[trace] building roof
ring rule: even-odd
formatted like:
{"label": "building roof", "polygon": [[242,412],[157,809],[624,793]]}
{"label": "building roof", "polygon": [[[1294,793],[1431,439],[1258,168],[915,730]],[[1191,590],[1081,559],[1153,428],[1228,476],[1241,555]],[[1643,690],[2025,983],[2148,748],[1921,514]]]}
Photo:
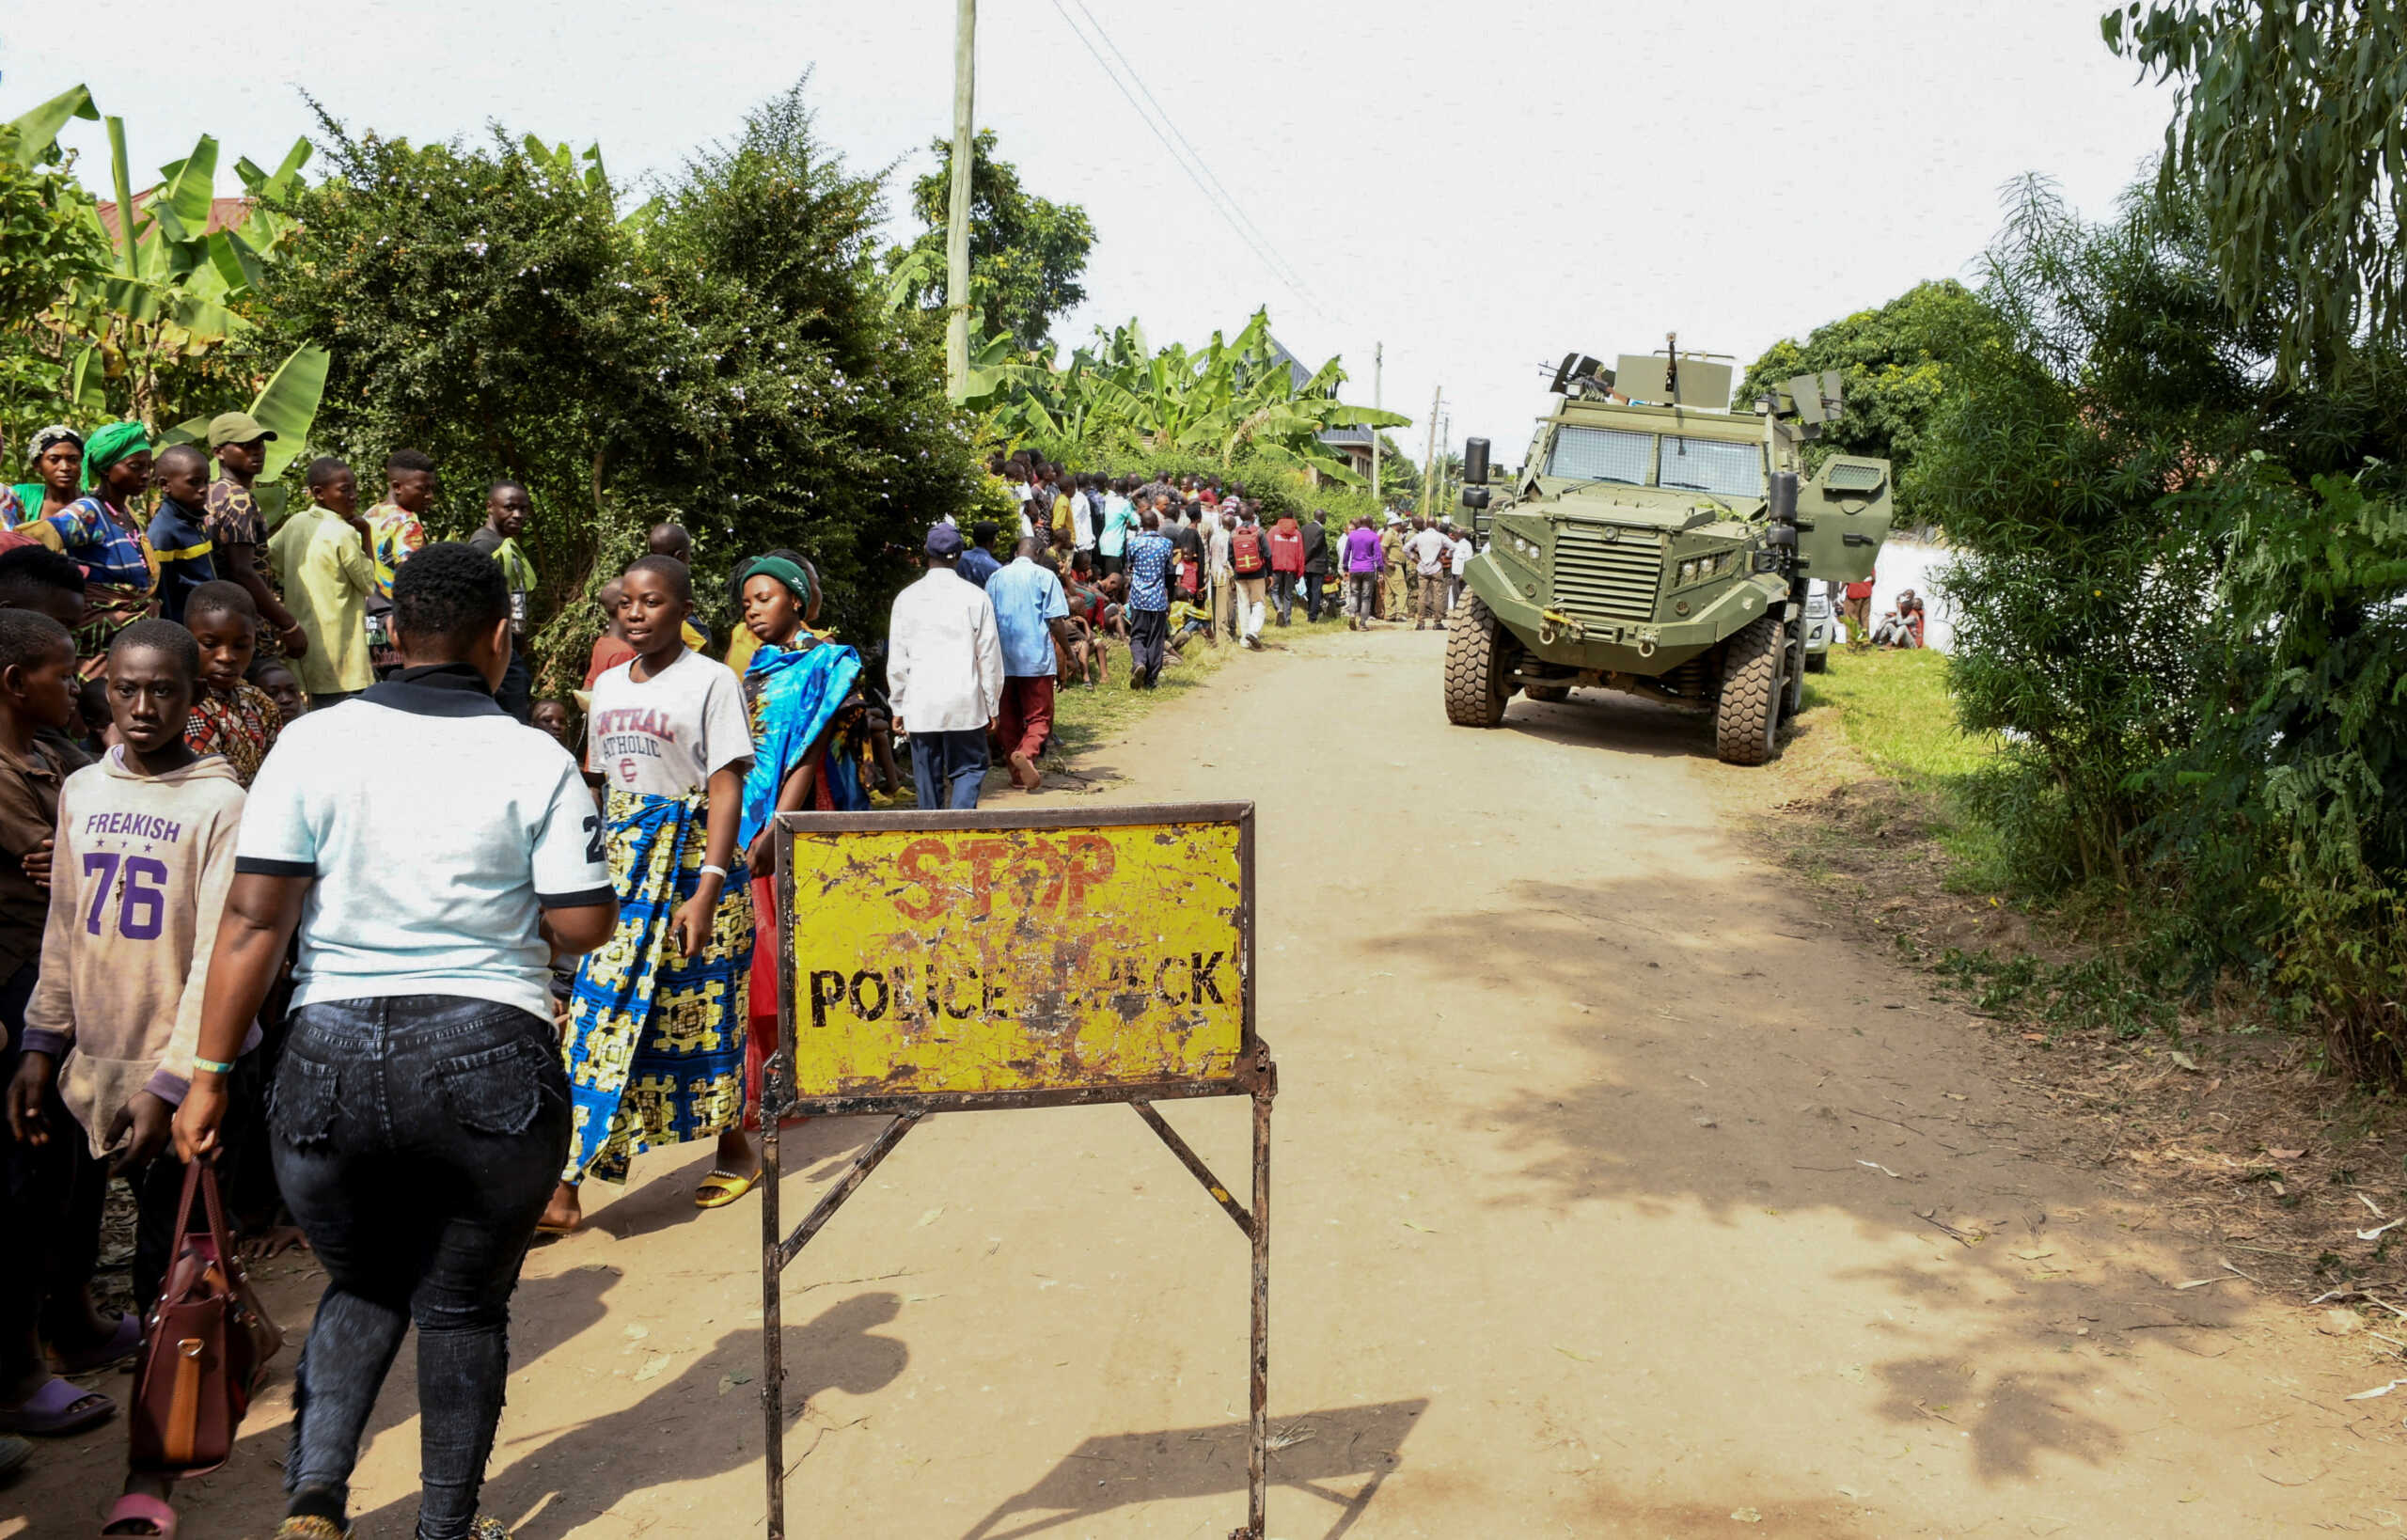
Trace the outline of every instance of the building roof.
{"label": "building roof", "polygon": [[[205,235],[238,227],[248,218],[252,201],[244,197],[220,197],[212,199],[209,217],[201,233]],[[118,206],[113,200],[98,203],[97,213],[112,243],[120,239]],[[147,192],[136,196],[134,202],[137,211],[148,206],[155,193]]]}

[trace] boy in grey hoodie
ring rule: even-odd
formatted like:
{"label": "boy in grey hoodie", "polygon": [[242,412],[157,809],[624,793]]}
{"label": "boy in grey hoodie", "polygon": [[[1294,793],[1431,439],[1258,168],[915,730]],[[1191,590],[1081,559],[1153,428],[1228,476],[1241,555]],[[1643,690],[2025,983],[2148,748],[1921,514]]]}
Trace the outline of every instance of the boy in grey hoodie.
{"label": "boy in grey hoodie", "polygon": [[[244,794],[232,766],[220,756],[197,757],[184,743],[185,723],[198,684],[199,656],[192,635],[171,621],[137,621],[118,636],[107,658],[106,697],[121,746],[68,778],[59,794],[50,899],[38,982],[26,1011],[22,1060],[8,1090],[10,1116],[36,1144],[71,1133],[45,1127],[38,1110],[54,1083],[93,1153],[132,1186],[138,1205],[133,1283],[139,1311],[149,1314],[174,1250],[173,1227],[185,1171],[168,1146],[170,1119],[190,1084],[207,966],[233,869]],[[111,1521],[147,1519],[164,1533],[165,1484],[134,1477]]]}

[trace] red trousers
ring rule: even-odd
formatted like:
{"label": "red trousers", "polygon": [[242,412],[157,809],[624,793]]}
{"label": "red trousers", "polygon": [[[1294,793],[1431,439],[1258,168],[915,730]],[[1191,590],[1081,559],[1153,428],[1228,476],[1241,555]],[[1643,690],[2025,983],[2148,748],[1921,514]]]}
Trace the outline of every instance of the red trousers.
{"label": "red trousers", "polygon": [[775,875],[763,875],[752,878],[756,935],[748,981],[747,1023],[745,1061],[745,1127],[757,1127],[764,1064],[779,1046],[779,925]]}
{"label": "red trousers", "polygon": [[1007,676],[998,712],[998,735],[1004,757],[1022,752],[1034,759],[1052,731],[1056,681],[1054,676]]}

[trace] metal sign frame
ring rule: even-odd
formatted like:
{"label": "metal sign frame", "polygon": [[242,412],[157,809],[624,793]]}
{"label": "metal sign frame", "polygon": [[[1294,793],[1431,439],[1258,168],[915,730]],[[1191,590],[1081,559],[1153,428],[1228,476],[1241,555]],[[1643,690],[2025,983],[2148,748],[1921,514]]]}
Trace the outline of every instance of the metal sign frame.
{"label": "metal sign frame", "polygon": [[[1241,802],[1144,805],[981,812],[908,811],[779,814],[776,820],[779,1043],[764,1066],[761,1097],[763,1353],[762,1402],[764,1421],[768,1540],[784,1540],[784,1409],[781,1273],[920,1121],[932,1113],[1127,1102],[1244,1234],[1251,1246],[1251,1310],[1248,1521],[1229,1540],[1266,1540],[1270,1114],[1277,1089],[1276,1068],[1256,1029],[1254,805]],[[799,1096],[791,1085],[798,1014],[795,983],[793,838],[798,833],[877,833],[1115,828],[1177,823],[1236,824],[1238,830],[1241,1044],[1228,1076],[1011,1090]],[[779,1124],[794,1114],[816,1116],[888,1115],[890,1119],[790,1235],[781,1227]],[[1241,1204],[1152,1105],[1157,1101],[1247,1095],[1253,1102],[1251,1204]]]}

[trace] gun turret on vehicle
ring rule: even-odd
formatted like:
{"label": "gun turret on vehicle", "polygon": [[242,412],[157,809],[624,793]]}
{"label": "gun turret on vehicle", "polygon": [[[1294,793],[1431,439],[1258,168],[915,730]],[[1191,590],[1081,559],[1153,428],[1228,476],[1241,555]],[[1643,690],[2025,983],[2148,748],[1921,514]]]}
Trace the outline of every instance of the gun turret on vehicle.
{"label": "gun turret on vehicle", "polygon": [[1729,763],[1760,764],[1776,753],[1780,725],[1798,709],[1806,662],[1806,599],[1810,580],[1852,581],[1870,575],[1894,509],[1891,465],[1883,459],[1834,453],[1806,477],[1804,448],[1842,409],[1838,373],[1801,376],[1731,412],[1732,363],[1711,355],[1679,352],[1675,338],[1662,354],[1621,356],[1611,370],[1585,354],[1566,354],[1552,380],[1558,404],[1540,422],[1522,467],[1508,481],[1493,482],[1487,440],[1466,444],[1463,501],[1487,538],[1464,574],[1468,591],[1450,623],[1443,694],[1450,721],[1473,728],[1500,726],[1513,694],[1559,702],[1576,686],[1610,687],[1714,715],[1718,755]]}

